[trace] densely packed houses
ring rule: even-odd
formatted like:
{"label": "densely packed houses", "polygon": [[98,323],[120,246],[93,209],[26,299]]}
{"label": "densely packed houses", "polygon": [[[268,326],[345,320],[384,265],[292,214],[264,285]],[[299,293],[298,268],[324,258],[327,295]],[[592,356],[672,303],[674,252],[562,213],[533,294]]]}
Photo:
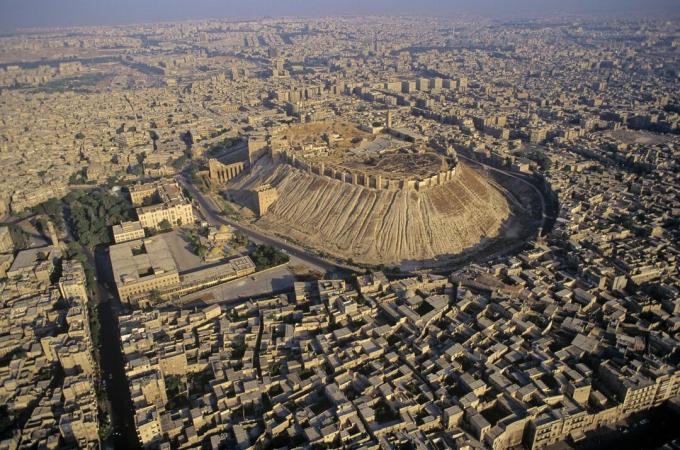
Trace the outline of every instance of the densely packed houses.
{"label": "densely packed houses", "polygon": [[[261,448],[298,447],[393,448],[541,448],[562,442],[577,443],[608,427],[614,428],[660,407],[679,407],[680,274],[680,178],[680,40],[677,20],[538,20],[495,22],[473,19],[386,17],[344,17],[233,22],[216,20],[37,32],[0,36],[0,216],[15,215],[74,190],[106,185],[113,192],[126,183],[140,221],[117,224],[109,253],[117,295],[132,305],[119,317],[120,338],[136,436],[146,448]],[[145,237],[145,230],[193,224],[196,205],[181,187],[212,180],[213,200],[232,201],[227,183],[244,179],[259,157],[278,154],[287,165],[291,125],[350,121],[370,136],[385,133],[413,143],[426,142],[438,155],[522,181],[541,196],[541,229],[506,252],[429,273],[373,270],[341,279],[299,280],[283,294],[207,306],[151,305],[147,297],[173,301],[178,294],[253,274],[256,266],[247,256],[183,271],[171,253],[171,235]],[[15,219],[0,227],[0,423],[14,426],[1,431],[0,449],[99,447],[101,376],[90,328],[90,293],[83,266],[66,256],[63,245],[14,247]],[[275,209],[283,193],[268,184],[247,187],[257,217]],[[324,133],[319,142],[295,144],[302,160],[326,155],[341,136]],[[198,244],[232,239],[231,229],[207,222],[208,237],[195,237]],[[504,191],[516,215],[524,199]],[[360,176],[339,174],[354,187]],[[180,182],[146,182],[173,175]]]}

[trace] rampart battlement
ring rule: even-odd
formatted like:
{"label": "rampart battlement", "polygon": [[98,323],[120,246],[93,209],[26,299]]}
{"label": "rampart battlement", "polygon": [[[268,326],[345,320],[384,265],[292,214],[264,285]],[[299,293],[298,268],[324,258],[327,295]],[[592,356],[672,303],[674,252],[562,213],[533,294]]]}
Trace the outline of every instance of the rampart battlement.
{"label": "rampart battlement", "polygon": [[297,157],[291,152],[284,150],[273,152],[272,157],[279,162],[287,163],[298,169],[309,173],[334,179],[350,184],[378,190],[405,190],[422,191],[445,183],[454,179],[456,175],[456,167],[451,168],[421,179],[410,178],[402,179],[392,179],[379,174],[375,174],[365,171],[356,171],[348,168],[340,169],[335,168],[322,163],[312,163]]}

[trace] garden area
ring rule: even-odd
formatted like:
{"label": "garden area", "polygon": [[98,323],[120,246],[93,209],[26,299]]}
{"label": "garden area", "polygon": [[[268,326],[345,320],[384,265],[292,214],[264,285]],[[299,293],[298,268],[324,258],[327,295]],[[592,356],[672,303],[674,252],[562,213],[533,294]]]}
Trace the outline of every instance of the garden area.
{"label": "garden area", "polygon": [[99,245],[110,243],[110,225],[133,219],[132,205],[123,195],[112,193],[104,189],[98,188],[86,191],[80,190],[71,192],[65,198],[67,216],[73,233],[78,242],[84,246],[91,249]]}
{"label": "garden area", "polygon": [[289,256],[271,245],[258,245],[250,255],[251,258],[256,266],[256,270],[259,271],[287,263],[289,260]]}

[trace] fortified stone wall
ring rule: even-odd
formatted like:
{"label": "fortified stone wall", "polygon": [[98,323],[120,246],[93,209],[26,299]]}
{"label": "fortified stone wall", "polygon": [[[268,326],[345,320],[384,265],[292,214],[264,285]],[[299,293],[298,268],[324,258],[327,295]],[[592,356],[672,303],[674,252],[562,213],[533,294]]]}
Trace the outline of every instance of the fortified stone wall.
{"label": "fortified stone wall", "polygon": [[401,190],[412,190],[423,191],[447,182],[453,180],[456,175],[456,167],[452,168],[422,179],[390,179],[378,174],[373,174],[362,171],[353,171],[349,169],[339,170],[335,168],[326,166],[324,163],[311,163],[295,156],[294,154],[285,150],[281,150],[277,152],[273,152],[272,157],[280,162],[286,163],[300,170],[320,176],[324,176],[350,184],[378,190],[388,190],[392,191]]}
{"label": "fortified stone wall", "polygon": [[245,167],[245,162],[238,162],[230,164],[223,164],[215,159],[208,159],[208,171],[211,182],[218,184],[222,184],[227,182],[242,172]]}

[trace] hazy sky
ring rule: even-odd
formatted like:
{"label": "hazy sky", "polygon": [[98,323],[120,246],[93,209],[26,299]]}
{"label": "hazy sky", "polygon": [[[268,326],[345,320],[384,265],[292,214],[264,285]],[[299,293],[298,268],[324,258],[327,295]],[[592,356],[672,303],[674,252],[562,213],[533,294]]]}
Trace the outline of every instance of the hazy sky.
{"label": "hazy sky", "polygon": [[452,15],[459,13],[508,17],[547,14],[605,14],[630,15],[642,13],[669,13],[676,16],[680,15],[680,0],[237,0],[0,0],[0,29],[6,31],[18,28],[80,25],[121,24],[211,18],[227,18],[236,19],[272,16],[375,15],[394,15],[411,14],[435,16]]}

